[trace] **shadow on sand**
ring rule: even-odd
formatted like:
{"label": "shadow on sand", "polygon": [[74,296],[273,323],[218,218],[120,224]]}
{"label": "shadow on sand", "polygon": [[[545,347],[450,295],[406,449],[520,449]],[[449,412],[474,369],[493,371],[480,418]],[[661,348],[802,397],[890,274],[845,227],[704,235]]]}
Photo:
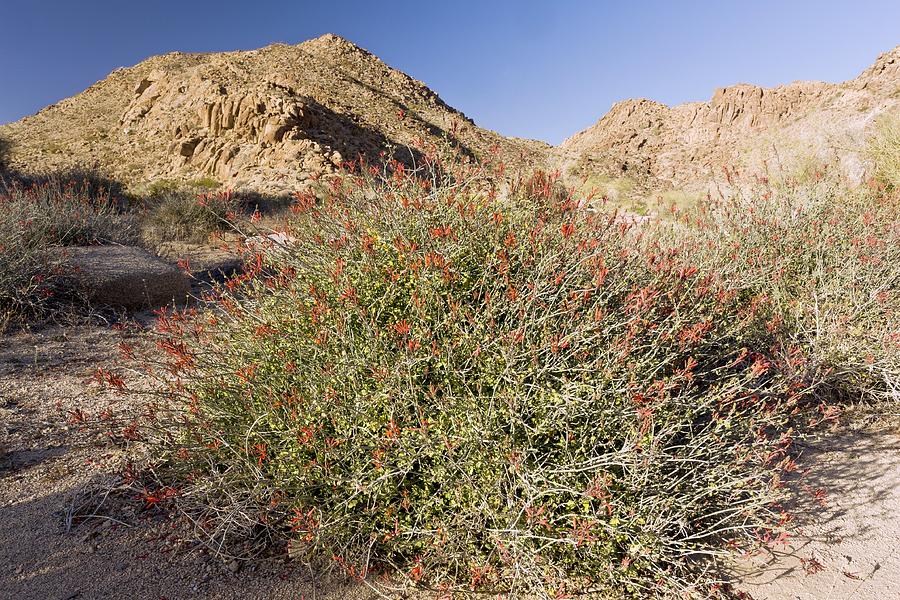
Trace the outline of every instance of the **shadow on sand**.
{"label": "shadow on sand", "polygon": [[[108,511],[76,522],[68,528],[67,514],[74,498],[109,485],[109,476],[99,475],[86,481],[74,477],[65,485],[50,484],[52,491],[8,504],[0,503],[0,573],[0,597],[24,600],[53,599],[178,598],[238,599],[249,598],[317,598],[321,600],[353,599],[362,600],[377,597],[362,585],[315,576],[306,566],[274,560],[251,562],[235,570],[202,546],[184,542],[173,522],[160,513],[105,507]],[[0,472],[0,484],[37,477],[38,463],[31,463],[13,471]],[[47,459],[66,462],[66,458],[57,454]]]}
{"label": "shadow on sand", "polygon": [[883,574],[878,571],[894,569],[900,561],[894,550],[900,535],[900,439],[894,433],[846,432],[826,435],[803,447],[798,463],[801,469],[786,483],[794,499],[785,507],[795,520],[789,525],[792,535],[787,544],[738,561],[737,572],[753,597],[794,597],[793,592],[815,593],[814,586],[823,584],[835,598],[843,598],[841,587],[856,589],[861,581],[877,587]]}

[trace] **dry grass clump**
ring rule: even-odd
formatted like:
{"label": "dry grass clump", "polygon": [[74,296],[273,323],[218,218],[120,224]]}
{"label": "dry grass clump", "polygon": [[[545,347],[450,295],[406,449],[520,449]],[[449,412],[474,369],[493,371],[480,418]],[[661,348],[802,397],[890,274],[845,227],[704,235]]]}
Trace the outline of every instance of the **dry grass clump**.
{"label": "dry grass clump", "polygon": [[232,228],[240,213],[242,206],[242,202],[229,191],[203,193],[199,194],[176,190],[168,190],[148,199],[142,225],[142,235],[147,244],[156,245],[162,242],[177,241],[200,243],[206,242],[213,233],[226,231]]}
{"label": "dry grass clump", "polygon": [[108,183],[87,173],[71,172],[33,178],[26,181],[11,179],[0,182],[0,305],[0,330],[14,322],[40,315],[55,295],[59,272],[59,262],[64,252],[59,247],[113,243],[133,243],[137,238],[137,229],[134,218],[125,212],[120,201],[112,195]]}
{"label": "dry grass clump", "polygon": [[875,175],[880,182],[895,190],[900,190],[900,114],[885,114],[876,123],[875,132],[869,141],[868,152],[869,157],[875,164]]}
{"label": "dry grass clump", "polygon": [[252,270],[217,290],[213,309],[162,318],[158,342],[166,399],[181,404],[174,417],[160,409],[153,434],[163,488],[150,496],[170,500],[191,513],[203,534],[232,549],[238,541],[247,553],[284,543],[288,552],[375,583],[382,574],[430,588],[554,596],[587,592],[630,596],[675,592],[710,594],[720,589],[715,562],[724,553],[778,540],[790,517],[782,511],[780,475],[795,468],[789,450],[798,430],[834,419],[837,400],[889,396],[897,381],[897,201],[860,193],[849,201],[832,189],[771,190],[712,203],[673,218],[636,227],[612,214],[584,210],[545,173],[520,183],[503,199],[482,167],[441,162],[433,155],[422,172],[411,173],[398,163],[336,178],[324,199],[298,194],[286,239],[291,241],[260,255]]}

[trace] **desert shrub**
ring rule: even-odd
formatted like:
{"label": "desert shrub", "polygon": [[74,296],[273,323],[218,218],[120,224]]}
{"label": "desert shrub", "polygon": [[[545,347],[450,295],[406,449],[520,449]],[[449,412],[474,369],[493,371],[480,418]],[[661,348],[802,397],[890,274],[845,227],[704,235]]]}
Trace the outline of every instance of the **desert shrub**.
{"label": "desert shrub", "polygon": [[171,190],[149,199],[143,224],[143,237],[150,243],[173,241],[204,242],[215,232],[229,229],[241,207],[240,201],[229,192],[196,194],[188,192]]}
{"label": "desert shrub", "polygon": [[199,194],[212,192],[221,186],[220,182],[213,178],[208,176],[204,176],[193,180],[175,180],[162,178],[156,179],[144,186],[141,195],[148,198],[163,197],[171,194],[184,193],[188,193]]}
{"label": "desert shrub", "polygon": [[696,243],[668,239],[669,230],[635,229],[612,214],[588,212],[560,193],[553,177],[541,174],[523,182],[504,200],[468,165],[438,185],[395,164],[380,175],[337,179],[325,199],[298,196],[289,244],[264,253],[251,271],[220,289],[216,307],[206,312],[165,316],[158,327],[167,400],[181,399],[173,421],[160,409],[154,439],[164,494],[184,508],[217,544],[286,541],[290,555],[324,560],[359,578],[388,573],[428,587],[550,596],[583,592],[627,596],[689,590],[708,594],[716,585],[715,560],[729,548],[745,548],[776,537],[786,517],[779,508],[778,472],[791,468],[789,423],[816,396],[804,348],[785,346],[772,299],[694,262]]}
{"label": "desert shrub", "polygon": [[133,243],[136,239],[136,228],[133,217],[124,210],[119,199],[114,197],[103,181],[82,173],[71,172],[32,178],[26,181],[10,180],[0,183],[0,306],[0,330],[11,322],[40,314],[54,294],[63,246],[88,245],[111,243]]}
{"label": "desert shrub", "polygon": [[57,273],[58,266],[48,254],[45,246],[40,245],[39,240],[28,236],[24,228],[10,218],[11,214],[5,211],[7,200],[0,198],[0,268],[0,333],[6,330],[9,325],[40,312],[40,308],[52,294],[52,279]]}
{"label": "desert shrub", "polygon": [[7,228],[17,227],[30,239],[41,245],[75,246],[114,243],[134,243],[138,237],[133,217],[128,214],[123,200],[114,194],[107,181],[78,171],[72,171],[19,180],[11,179],[2,183],[2,197],[5,209],[2,217]]}
{"label": "desert shrub", "polygon": [[8,169],[8,158],[10,147],[11,145],[9,141],[1,137],[0,138],[0,175],[3,175]]}
{"label": "desert shrub", "polygon": [[189,185],[194,189],[211,191],[221,187],[221,183],[213,177],[208,176],[204,176],[199,178],[189,181]]}
{"label": "desert shrub", "polygon": [[875,175],[878,180],[895,190],[900,190],[900,114],[884,114],[876,121],[875,129],[868,142],[868,155],[875,165]]}
{"label": "desert shrub", "polygon": [[168,179],[156,179],[147,185],[145,189],[141,190],[144,196],[151,198],[161,197],[169,194],[173,194],[183,190],[184,184]]}
{"label": "desert shrub", "polygon": [[706,202],[695,209],[680,212],[676,220],[659,224],[665,237],[695,246],[694,259],[706,269],[714,269],[729,287],[764,296],[769,300],[782,326],[786,345],[805,348],[822,392],[857,401],[900,401],[900,204],[900,196],[873,187],[854,188],[822,166],[817,176],[805,183],[771,185],[764,180],[748,186],[735,186],[739,191],[727,197]]}

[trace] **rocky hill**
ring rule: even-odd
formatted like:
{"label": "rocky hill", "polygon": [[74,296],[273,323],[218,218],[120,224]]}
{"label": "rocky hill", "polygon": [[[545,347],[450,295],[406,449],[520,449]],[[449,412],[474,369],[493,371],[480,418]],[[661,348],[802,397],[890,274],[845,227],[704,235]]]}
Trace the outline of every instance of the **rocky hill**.
{"label": "rocky hill", "polygon": [[482,156],[496,146],[506,161],[531,164],[542,161],[550,147],[540,142],[506,138],[478,127],[462,113],[448,106],[424,84],[390,67],[370,53],[337,36],[328,35],[296,45],[277,44],[253,51],[201,54],[172,53],[150,58],[133,67],[119,69],[83,92],[0,129],[10,166],[24,170],[49,169],[72,166],[95,166],[115,178],[135,186],[161,179],[201,182],[272,193],[294,191],[311,177],[335,170],[342,162],[363,155],[372,160],[388,146],[396,147],[399,158],[411,156],[405,148],[420,139],[434,141],[449,137],[467,153]]}
{"label": "rocky hill", "polygon": [[583,176],[600,175],[610,178],[626,178],[646,187],[702,188],[712,177],[722,176],[722,166],[759,172],[777,170],[779,175],[795,173],[817,162],[837,160],[851,177],[860,179],[867,167],[861,153],[873,122],[882,112],[900,110],[900,47],[879,56],[875,63],[856,78],[842,83],[800,82],[769,89],[745,83],[717,90],[709,102],[690,103],[672,107],[646,99],[629,100],[618,103],[593,126],[572,136],[554,151],[556,160],[569,174]]}
{"label": "rocky hill", "polygon": [[389,67],[370,53],[337,36],[328,35],[296,45],[279,44],[252,51],[205,54],[169,53],[116,71],[83,92],[0,129],[0,152],[14,169],[43,170],[72,166],[94,166],[135,188],[162,179],[274,193],[290,192],[360,154],[374,160],[385,147],[395,147],[400,156],[411,156],[405,148],[420,139],[434,141],[449,138],[474,157],[498,150],[506,162],[522,166],[559,168],[571,181],[601,181],[640,194],[659,189],[703,189],[727,167],[792,174],[824,161],[839,162],[850,176],[860,180],[868,168],[862,152],[873,123],[883,112],[900,110],[900,47],[886,53],[858,77],[845,83],[799,82],[770,89],[742,84],[717,90],[710,101],[670,107],[647,99],[620,101],[594,125],[553,148],[541,142],[504,137],[481,128],[419,81]]}

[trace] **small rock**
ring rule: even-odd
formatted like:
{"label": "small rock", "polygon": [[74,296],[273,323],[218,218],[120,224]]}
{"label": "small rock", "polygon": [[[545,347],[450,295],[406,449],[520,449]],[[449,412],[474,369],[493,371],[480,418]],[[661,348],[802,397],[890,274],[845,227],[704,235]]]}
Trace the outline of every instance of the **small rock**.
{"label": "small rock", "polygon": [[237,573],[239,571],[240,567],[240,563],[236,560],[232,560],[226,565],[228,570],[233,573]]}
{"label": "small rock", "polygon": [[271,249],[283,250],[296,242],[296,238],[285,233],[279,232],[269,234],[249,237],[245,241],[245,245],[252,250]]}

